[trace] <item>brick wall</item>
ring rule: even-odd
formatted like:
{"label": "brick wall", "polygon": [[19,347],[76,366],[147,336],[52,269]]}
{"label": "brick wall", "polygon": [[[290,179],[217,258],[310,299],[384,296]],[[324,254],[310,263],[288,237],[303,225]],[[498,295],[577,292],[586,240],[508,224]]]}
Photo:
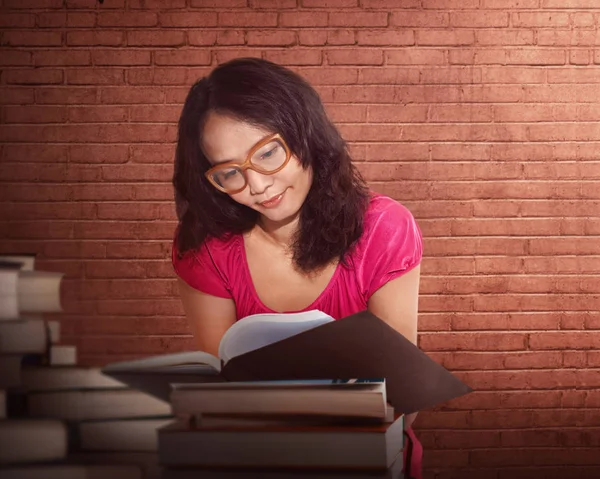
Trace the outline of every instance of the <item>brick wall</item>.
{"label": "brick wall", "polygon": [[417,424],[425,449],[429,478],[597,477],[600,473],[600,288],[599,163],[600,1],[586,0],[105,0],[102,5],[91,0],[3,0],[1,17],[1,148],[2,252],[37,251],[41,268],[66,272],[62,321],[65,342],[78,344],[81,364],[100,364],[129,357],[177,351],[191,346],[168,257],[175,220],[170,182],[178,114],[190,84],[217,63],[239,56],[260,56],[292,67],[314,83],[351,147],[357,163],[374,189],[403,202],[417,216],[425,237],[420,322],[420,346],[478,391],[421,415]]}

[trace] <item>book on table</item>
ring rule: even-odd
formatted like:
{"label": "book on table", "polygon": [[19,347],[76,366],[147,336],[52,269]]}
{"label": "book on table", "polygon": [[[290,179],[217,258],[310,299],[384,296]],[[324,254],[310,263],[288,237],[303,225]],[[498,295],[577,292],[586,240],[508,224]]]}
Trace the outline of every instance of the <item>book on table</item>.
{"label": "book on table", "polygon": [[367,310],[336,320],[318,310],[303,313],[256,315],[241,319],[228,329],[220,343],[218,357],[201,351],[184,352],[110,364],[103,368],[104,373],[130,386],[147,392],[168,401],[174,384],[214,382],[276,381],[287,380],[349,380],[353,378],[384,378],[387,402],[399,413],[409,414],[468,393],[471,389],[386,323]]}
{"label": "book on table", "polygon": [[327,421],[322,418],[306,419],[299,423],[288,422],[284,419],[262,419],[255,417],[247,420],[228,417],[220,418],[202,416],[200,420],[181,418],[158,429],[159,461],[165,467],[212,467],[243,468],[266,467],[365,470],[386,470],[392,466],[403,449],[403,416],[396,414],[391,422],[354,419],[350,421],[340,421],[338,417]]}

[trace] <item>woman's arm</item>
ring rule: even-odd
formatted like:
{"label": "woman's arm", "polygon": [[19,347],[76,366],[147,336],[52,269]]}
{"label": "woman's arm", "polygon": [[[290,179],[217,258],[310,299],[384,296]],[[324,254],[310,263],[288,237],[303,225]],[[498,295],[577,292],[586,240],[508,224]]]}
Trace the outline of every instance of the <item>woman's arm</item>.
{"label": "woman's arm", "polygon": [[191,287],[182,280],[178,279],[180,295],[184,310],[194,337],[194,344],[197,349],[218,356],[219,343],[228,328],[236,322],[236,310],[234,300],[227,298],[223,298],[203,293]]}
{"label": "woman's arm", "polygon": [[[388,282],[372,294],[368,301],[368,310],[391,326],[413,343],[417,344],[417,330],[418,298],[420,275],[420,265],[405,274]],[[416,413],[405,416],[405,428],[409,427],[416,417]]]}

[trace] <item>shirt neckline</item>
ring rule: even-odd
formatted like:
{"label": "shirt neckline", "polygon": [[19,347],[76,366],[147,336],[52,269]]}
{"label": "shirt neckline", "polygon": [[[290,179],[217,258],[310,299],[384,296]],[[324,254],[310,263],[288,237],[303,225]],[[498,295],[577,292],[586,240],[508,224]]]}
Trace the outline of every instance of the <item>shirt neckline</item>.
{"label": "shirt neckline", "polygon": [[303,312],[318,308],[316,307],[319,302],[321,302],[333,287],[337,281],[343,267],[341,261],[338,263],[334,272],[328,283],[323,290],[312,303],[302,309],[296,310],[277,311],[265,305],[259,296],[255,287],[249,267],[245,247],[245,243],[243,234],[239,234],[238,246],[241,250],[241,255],[246,282],[254,299],[259,305],[270,313],[281,314],[290,314]]}

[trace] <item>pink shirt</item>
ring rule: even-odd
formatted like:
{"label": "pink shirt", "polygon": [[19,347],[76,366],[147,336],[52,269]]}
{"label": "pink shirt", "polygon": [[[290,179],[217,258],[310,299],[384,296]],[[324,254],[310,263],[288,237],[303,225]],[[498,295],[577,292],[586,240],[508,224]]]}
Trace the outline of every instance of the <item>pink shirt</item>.
{"label": "pink shirt", "polygon": [[[347,258],[347,265],[339,264],[327,286],[313,302],[301,311],[317,309],[338,319],[366,309],[368,300],[374,292],[387,282],[409,271],[420,263],[422,256],[422,237],[418,226],[409,210],[394,200],[383,195],[373,195],[364,218],[364,232]],[[276,312],[263,304],[255,290],[248,266],[242,235],[234,235],[226,240],[210,239],[194,250],[188,251],[181,260],[177,258],[175,246],[173,246],[173,264],[176,274],[192,287],[205,293],[234,300],[238,319],[254,314]]]}

